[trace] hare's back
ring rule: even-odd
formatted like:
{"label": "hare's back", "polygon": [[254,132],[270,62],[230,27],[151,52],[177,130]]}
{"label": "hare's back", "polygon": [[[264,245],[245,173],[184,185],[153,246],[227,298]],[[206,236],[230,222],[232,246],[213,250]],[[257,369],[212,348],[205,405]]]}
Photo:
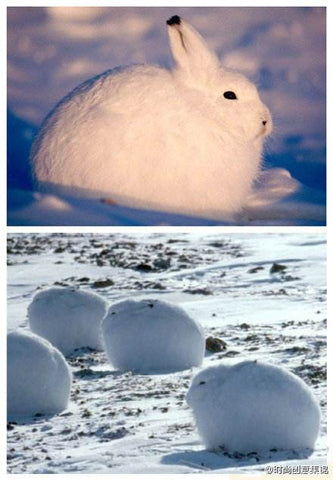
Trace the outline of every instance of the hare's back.
{"label": "hare's back", "polygon": [[39,181],[46,182],[68,183],[68,166],[77,167],[82,166],[82,157],[93,160],[104,156],[109,149],[112,141],[112,149],[118,144],[123,144],[133,135],[137,136],[146,117],[158,119],[161,111],[161,102],[167,102],[169,97],[174,96],[174,85],[170,72],[157,66],[138,65],[133,67],[116,68],[91,79],[80,85],[61,100],[45,119],[34,143],[31,153],[31,158],[35,175]]}

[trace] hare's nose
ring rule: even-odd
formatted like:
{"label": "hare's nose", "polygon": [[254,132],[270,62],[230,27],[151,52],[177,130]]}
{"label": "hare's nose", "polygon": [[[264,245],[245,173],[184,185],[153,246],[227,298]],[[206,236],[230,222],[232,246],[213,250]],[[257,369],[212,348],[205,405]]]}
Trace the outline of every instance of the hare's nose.
{"label": "hare's nose", "polygon": [[267,124],[267,120],[263,120],[262,123],[263,127],[264,126]]}

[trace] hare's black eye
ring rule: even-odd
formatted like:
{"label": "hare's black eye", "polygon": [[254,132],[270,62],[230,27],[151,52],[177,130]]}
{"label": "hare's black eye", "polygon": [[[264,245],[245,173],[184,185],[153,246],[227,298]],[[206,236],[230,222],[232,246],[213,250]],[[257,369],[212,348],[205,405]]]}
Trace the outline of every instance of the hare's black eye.
{"label": "hare's black eye", "polygon": [[223,93],[224,98],[231,100],[233,100],[237,99],[237,98],[236,94],[232,91],[227,91]]}

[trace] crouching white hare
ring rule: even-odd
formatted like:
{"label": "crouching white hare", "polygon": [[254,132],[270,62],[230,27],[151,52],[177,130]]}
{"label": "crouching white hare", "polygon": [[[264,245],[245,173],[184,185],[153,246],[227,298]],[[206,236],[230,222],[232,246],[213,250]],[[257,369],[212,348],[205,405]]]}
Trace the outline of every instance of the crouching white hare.
{"label": "crouching white hare", "polygon": [[259,171],[264,137],[271,132],[272,122],[268,109],[260,100],[256,87],[240,74],[221,68],[218,59],[194,28],[176,15],[167,21],[171,50],[176,64],[174,70],[169,71],[160,67],[147,65],[113,69],[85,82],[63,99],[47,117],[32,148],[31,157],[35,176],[42,188],[66,187],[93,195],[106,194],[115,201],[125,205],[220,218],[228,216],[241,209]]}
{"label": "crouching white hare", "polygon": [[193,410],[197,426],[207,448],[213,450],[221,448],[233,452],[246,453],[266,451],[273,449],[290,450],[313,449],[319,432],[320,424],[320,409],[316,399],[307,385],[300,378],[283,368],[257,361],[244,361],[236,364],[222,364],[203,370],[196,375],[187,394],[186,400]]}

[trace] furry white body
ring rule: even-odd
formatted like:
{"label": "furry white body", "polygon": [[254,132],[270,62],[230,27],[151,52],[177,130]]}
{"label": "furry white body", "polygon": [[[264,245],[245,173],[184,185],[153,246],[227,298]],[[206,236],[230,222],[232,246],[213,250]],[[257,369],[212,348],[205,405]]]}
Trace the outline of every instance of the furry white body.
{"label": "furry white body", "polygon": [[247,361],[232,365],[222,365],[208,368],[199,373],[194,379],[187,395],[187,401],[193,410],[197,426],[207,448],[212,449],[225,448],[226,450],[244,453],[267,451],[271,449],[297,449],[313,448],[319,432],[320,418],[320,412],[319,407],[309,388],[301,379],[282,368],[267,364]]}
{"label": "furry white body", "polygon": [[[73,189],[83,189],[90,195],[105,195],[122,204],[138,207],[215,217],[230,214],[241,209],[259,171],[263,138],[271,129],[271,120],[268,110],[261,102],[254,86],[240,74],[221,69],[215,54],[210,52],[197,32],[182,20],[180,24],[169,26],[170,44],[177,66],[172,72],[156,66],[137,66],[112,70],[90,80],[76,89],[60,102],[44,122],[30,154],[35,176],[42,188],[51,189],[60,185]],[[222,93],[231,90],[237,93],[237,101],[226,100]],[[268,124],[263,129],[262,120]]]}
{"label": "furry white body", "polygon": [[164,372],[187,369],[193,366],[199,366],[202,362],[205,350],[205,343],[204,334],[201,326],[190,317],[181,307],[163,301],[146,299],[140,301],[126,300],[111,306],[102,324],[103,337],[106,352],[110,361],[115,368],[124,371],[130,370],[142,373]]}
{"label": "furry white body", "polygon": [[48,414],[54,414],[60,412],[66,408],[68,403],[72,378],[70,370],[62,354],[46,340],[35,335],[18,332],[10,332],[7,337],[7,409],[9,416],[33,415],[37,413]]}
{"label": "furry white body", "polygon": [[107,309],[107,303],[99,296],[89,292],[77,290],[73,288],[60,288],[54,287],[40,292],[36,294],[28,308],[28,315],[30,328],[35,333],[47,339],[65,355],[70,354],[73,350],[83,347],[88,347],[102,351],[102,342],[100,326]]}

